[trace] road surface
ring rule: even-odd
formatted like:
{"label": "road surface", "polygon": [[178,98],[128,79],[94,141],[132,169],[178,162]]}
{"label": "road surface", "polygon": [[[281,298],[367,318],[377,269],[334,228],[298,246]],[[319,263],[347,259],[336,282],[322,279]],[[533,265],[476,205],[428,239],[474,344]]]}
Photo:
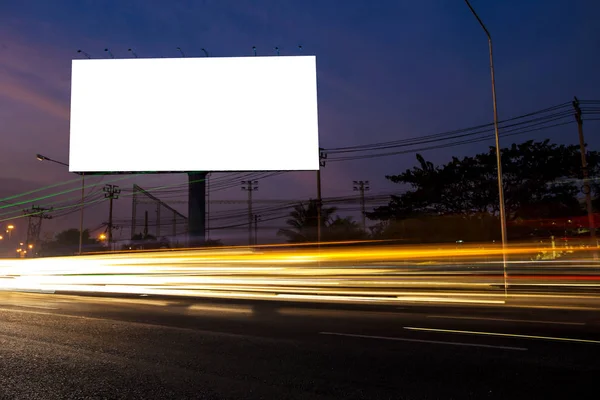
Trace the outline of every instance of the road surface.
{"label": "road surface", "polygon": [[600,314],[596,311],[559,310],[411,305],[371,308],[367,306],[234,301],[215,301],[161,297],[102,297],[0,292],[0,398],[5,399],[349,399],[487,399],[552,398],[597,399],[600,368]]}

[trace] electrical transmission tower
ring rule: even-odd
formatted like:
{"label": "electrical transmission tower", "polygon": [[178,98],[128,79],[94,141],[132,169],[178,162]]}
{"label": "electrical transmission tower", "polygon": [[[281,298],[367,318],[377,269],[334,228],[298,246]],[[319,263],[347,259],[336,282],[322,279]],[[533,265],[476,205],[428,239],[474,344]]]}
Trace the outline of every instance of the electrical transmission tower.
{"label": "electrical transmission tower", "polygon": [[361,210],[362,218],[362,228],[366,233],[366,220],[365,197],[365,191],[370,190],[369,181],[353,181],[353,191],[360,191]]}
{"label": "electrical transmission tower", "polygon": [[252,231],[253,222],[252,199],[252,193],[258,190],[258,181],[254,180],[250,180],[246,181],[241,181],[242,186],[242,190],[248,192],[248,244],[251,245],[253,244]]}
{"label": "electrical transmission tower", "polygon": [[113,200],[118,199],[119,195],[121,191],[118,185],[106,184],[103,189],[105,194],[105,198],[109,198],[109,214],[108,227],[107,225],[108,231],[108,243],[109,249],[112,249],[113,237]]}
{"label": "electrical transmission tower", "polygon": [[53,217],[47,213],[53,210],[50,208],[46,208],[42,207],[32,206],[31,209],[24,210],[24,214],[28,217],[28,227],[26,244],[28,249],[33,248],[37,249],[39,244],[39,240],[41,229],[43,219],[50,219]]}

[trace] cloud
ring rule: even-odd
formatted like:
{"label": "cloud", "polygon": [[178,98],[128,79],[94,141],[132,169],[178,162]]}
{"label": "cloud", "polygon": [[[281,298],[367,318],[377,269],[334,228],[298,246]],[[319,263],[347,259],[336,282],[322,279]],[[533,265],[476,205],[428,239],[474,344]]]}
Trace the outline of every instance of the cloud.
{"label": "cloud", "polygon": [[69,117],[69,107],[65,102],[55,99],[26,86],[27,85],[3,81],[5,82],[0,81],[0,96],[4,97],[11,101],[16,101],[33,107],[47,114],[67,121]]}
{"label": "cloud", "polygon": [[69,116],[68,95],[70,87],[69,82],[70,69],[68,65],[68,59],[64,59],[58,55],[59,51],[50,47],[38,45],[28,41],[23,37],[4,28],[0,32],[0,36],[5,38],[2,43],[2,52],[5,57],[0,58],[0,99],[31,107],[30,116],[35,119],[35,112],[39,111],[46,115],[63,120],[68,120]]}

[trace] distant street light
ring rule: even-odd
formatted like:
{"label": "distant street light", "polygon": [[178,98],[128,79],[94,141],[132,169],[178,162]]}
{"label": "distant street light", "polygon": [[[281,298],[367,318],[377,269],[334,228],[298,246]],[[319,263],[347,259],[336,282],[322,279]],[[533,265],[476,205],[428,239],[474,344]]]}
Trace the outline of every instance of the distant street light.
{"label": "distant street light", "polygon": [[138,58],[138,56],[133,49],[129,48],[128,51],[131,52],[134,57],[134,58]]}
{"label": "distant street light", "polygon": [[501,234],[503,254],[503,264],[504,280],[505,296],[507,296],[507,263],[506,256],[507,234],[505,211],[505,205],[503,189],[502,163],[501,160],[501,149],[499,139],[499,135],[498,118],[496,96],[492,43],[491,35],[471,5],[468,0],[465,1],[468,7],[483,29],[488,39],[491,78],[492,92],[493,107],[496,154],[498,188],[499,192],[499,214],[501,226]]}
{"label": "distant street light", "polygon": [[204,53],[206,57],[209,57],[209,55],[206,49],[205,48],[201,48],[201,51]]}
{"label": "distant street light", "polygon": [[[81,172],[82,181],[81,179],[82,184],[81,189],[81,198],[80,221],[79,244],[79,254],[82,255],[83,233],[84,210],[85,202],[85,198],[84,194],[85,190],[85,174]],[[69,166],[67,163],[61,162],[39,154],[37,154],[36,157],[39,161],[47,161],[51,162],[65,166]]]}
{"label": "distant street light", "polygon": [[254,46],[252,47],[253,51],[253,55],[256,56],[257,56],[257,51],[256,46]]}
{"label": "distant street light", "polygon": [[108,53],[109,56],[113,59],[115,58],[113,54],[110,50],[111,49],[105,48],[104,51]]}
{"label": "distant street light", "polygon": [[179,51],[182,57],[185,57],[185,55],[183,51],[180,47],[175,48]]}
{"label": "distant street light", "polygon": [[12,238],[12,232],[15,227],[13,226],[15,225],[10,224],[9,226],[8,224],[6,231],[8,234],[8,239],[11,240]]}
{"label": "distant street light", "polygon": [[274,49],[276,50],[277,57],[278,56],[280,55],[280,51],[279,47],[275,47]]}

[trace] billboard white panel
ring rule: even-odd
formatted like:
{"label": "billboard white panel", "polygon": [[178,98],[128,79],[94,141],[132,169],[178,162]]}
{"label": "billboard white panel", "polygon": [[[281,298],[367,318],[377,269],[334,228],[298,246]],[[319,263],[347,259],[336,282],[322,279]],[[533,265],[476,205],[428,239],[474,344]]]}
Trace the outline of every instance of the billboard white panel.
{"label": "billboard white panel", "polygon": [[72,64],[71,116],[69,170],[74,172],[257,171],[288,170],[315,170],[319,168],[316,63],[315,56],[276,56],[270,57],[74,60]]}

